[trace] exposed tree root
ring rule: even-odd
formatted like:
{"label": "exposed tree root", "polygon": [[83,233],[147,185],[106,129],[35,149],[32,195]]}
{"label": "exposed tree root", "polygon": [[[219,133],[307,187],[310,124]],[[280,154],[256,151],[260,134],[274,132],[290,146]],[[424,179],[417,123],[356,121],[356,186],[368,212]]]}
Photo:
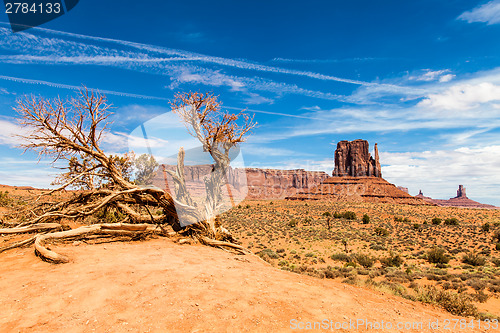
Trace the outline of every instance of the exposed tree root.
{"label": "exposed tree root", "polygon": [[249,254],[250,252],[249,250],[239,245],[233,243],[222,241],[216,240],[203,236],[198,236],[197,238],[202,244],[211,246],[239,254]]}
{"label": "exposed tree root", "polygon": [[51,240],[58,240],[81,239],[91,235],[99,234],[101,235],[124,236],[128,236],[132,238],[141,234],[147,230],[148,226],[144,224],[142,225],[137,225],[117,223],[115,224],[98,224],[80,227],[76,229],[40,235],[37,235],[35,241],[35,253],[43,260],[54,263],[64,263],[69,262],[70,259],[53,251],[46,247],[44,243]]}
{"label": "exposed tree root", "polygon": [[0,234],[16,234],[36,232],[45,231],[59,230],[63,230],[64,226],[58,223],[40,223],[36,224],[32,224],[28,226],[23,227],[5,228],[0,229]]}
{"label": "exposed tree root", "polygon": [[4,247],[0,248],[0,253],[1,253],[8,250],[24,246],[33,244],[34,243],[37,236],[33,236],[33,237],[26,239],[22,241],[12,243]]}

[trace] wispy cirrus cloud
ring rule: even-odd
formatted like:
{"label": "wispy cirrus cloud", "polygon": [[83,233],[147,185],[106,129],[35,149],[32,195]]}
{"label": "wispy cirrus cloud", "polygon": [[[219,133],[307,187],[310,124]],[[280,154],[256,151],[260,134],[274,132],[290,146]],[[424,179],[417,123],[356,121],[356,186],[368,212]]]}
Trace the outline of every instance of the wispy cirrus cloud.
{"label": "wispy cirrus cloud", "polygon": [[454,74],[451,74],[449,69],[437,70],[426,69],[421,71],[419,72],[421,73],[415,73],[414,75],[410,75],[408,78],[409,80],[429,82],[435,81],[444,82],[448,82],[452,80],[455,76]]}
{"label": "wispy cirrus cloud", "polygon": [[300,59],[280,58],[278,57],[271,60],[272,62],[285,63],[302,63],[306,64],[315,63],[321,64],[336,63],[357,62],[380,61],[388,60],[389,58],[362,57],[347,58],[335,59]]}
{"label": "wispy cirrus cloud", "polygon": [[[88,36],[40,28],[34,28],[31,34],[26,32],[13,35],[7,28],[0,28],[0,44],[3,49],[20,53],[0,56],[0,62],[16,63],[70,64],[77,65],[92,64],[97,65],[119,67],[139,71],[169,76],[173,81],[172,88],[177,84],[184,83],[227,86],[231,89],[246,92],[253,90],[269,91],[276,94],[299,94],[321,99],[342,100],[338,95],[304,88],[269,79],[257,78],[247,75],[233,75],[222,72],[223,68],[289,76],[297,76],[316,80],[343,83],[354,86],[375,87],[381,90],[406,92],[409,88],[386,83],[369,82],[312,72],[265,65],[250,61],[210,56],[197,53],[157,46],[113,39]],[[213,65],[221,67],[213,69]],[[239,85],[245,85],[244,89]]]}
{"label": "wispy cirrus cloud", "polygon": [[467,21],[468,23],[479,22],[485,23],[488,25],[496,24],[500,23],[500,0],[495,0],[476,7],[469,11],[463,13],[456,19]]}
{"label": "wispy cirrus cloud", "polygon": [[[77,91],[83,88],[83,86],[77,86],[58,83],[41,80],[37,80],[22,78],[0,75],[0,80],[4,80],[9,81],[21,83],[37,85],[43,85],[56,88]],[[125,97],[139,98],[141,99],[164,100],[168,100],[166,98],[128,93],[124,92],[120,92],[107,90],[104,90],[87,87],[88,89],[98,91],[105,94],[114,95]]]}

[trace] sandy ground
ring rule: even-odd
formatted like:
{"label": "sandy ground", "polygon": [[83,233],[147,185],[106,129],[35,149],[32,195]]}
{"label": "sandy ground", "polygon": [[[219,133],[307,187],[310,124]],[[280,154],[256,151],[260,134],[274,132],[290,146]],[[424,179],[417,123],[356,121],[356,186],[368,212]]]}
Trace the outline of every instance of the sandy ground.
{"label": "sandy ground", "polygon": [[[199,245],[178,245],[167,239],[156,239],[142,242],[88,245],[84,243],[52,246],[53,249],[72,258],[70,263],[58,265],[43,262],[34,255],[32,248],[11,250],[0,255],[0,332],[258,332],[293,332],[292,326],[325,319],[343,323],[347,329],[333,330],[341,332],[367,332],[364,325],[357,329],[347,328],[349,321],[391,322],[394,326],[391,332],[455,332],[459,329],[428,329],[428,322],[439,320],[441,327],[445,319],[458,318],[431,306],[424,305],[370,290],[275,269],[253,255],[237,256],[220,250]],[[423,322],[422,329],[410,330],[394,328],[398,322]],[[469,328],[465,331],[482,331]]]}

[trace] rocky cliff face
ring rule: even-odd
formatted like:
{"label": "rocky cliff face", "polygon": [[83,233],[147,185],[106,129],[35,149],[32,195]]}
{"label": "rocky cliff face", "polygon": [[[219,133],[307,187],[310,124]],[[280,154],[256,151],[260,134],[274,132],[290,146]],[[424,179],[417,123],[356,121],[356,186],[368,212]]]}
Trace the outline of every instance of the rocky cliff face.
{"label": "rocky cliff face", "polygon": [[294,196],[286,197],[290,200],[313,200],[334,201],[365,202],[390,203],[416,205],[427,205],[432,204],[421,199],[414,197],[399,189],[394,185],[379,177],[355,177],[343,176],[341,177],[329,177],[320,184],[309,190],[300,192]]}
{"label": "rocky cliff face", "polygon": [[320,183],[329,176],[329,175],[324,172],[316,171],[306,171],[302,169],[288,170],[264,169],[246,168],[248,191],[249,189],[247,198],[253,199],[276,198],[284,198],[300,191],[306,190]]}
{"label": "rocky cliff face", "polygon": [[348,176],[351,177],[364,177],[369,176],[378,177],[382,177],[377,144],[375,144],[374,152],[375,158],[372,157],[369,152],[369,145],[367,141],[358,139],[353,141],[342,141],[338,142],[334,157],[335,163],[335,168],[333,172],[333,176],[342,177]]}
{"label": "rocky cliff face", "polygon": [[[246,197],[249,199],[281,199],[312,187],[320,183],[329,176],[321,171],[306,171],[302,169],[288,170],[248,168],[242,169],[235,169],[229,168],[227,174],[227,178],[232,190],[239,192],[244,192],[245,182],[248,190]],[[209,175],[212,170],[212,165],[196,165],[194,166],[185,166],[185,178],[188,189],[195,196],[204,195],[205,188],[204,179]],[[154,185],[164,188],[171,182],[170,176],[162,174],[161,169],[154,181]],[[175,170],[177,166],[169,165],[164,165],[165,169],[170,170]],[[166,177],[167,183],[164,182]]]}

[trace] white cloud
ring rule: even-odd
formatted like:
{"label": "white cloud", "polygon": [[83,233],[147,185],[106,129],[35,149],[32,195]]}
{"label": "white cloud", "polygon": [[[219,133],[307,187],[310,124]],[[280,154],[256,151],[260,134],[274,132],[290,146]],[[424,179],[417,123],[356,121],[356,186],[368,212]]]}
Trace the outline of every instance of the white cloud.
{"label": "white cloud", "polygon": [[[37,168],[30,168],[19,170],[6,170],[4,169],[0,170],[0,177],[2,184],[6,185],[17,186],[31,186],[37,188],[44,188],[51,187],[50,185],[57,175],[52,168],[44,167]],[[36,164],[37,162],[33,160],[32,164]]]}
{"label": "white cloud", "polygon": [[230,86],[232,91],[239,91],[244,88],[245,84],[237,78],[222,74],[218,71],[207,71],[195,73],[186,69],[187,70],[182,70],[174,77],[174,81],[173,86],[174,87],[179,83],[189,83],[202,84],[210,86]]}
{"label": "white cloud", "polygon": [[169,144],[169,140],[167,140],[155,137],[148,137],[147,140],[142,136],[133,135],[119,132],[109,132],[102,138],[102,143],[109,146],[119,150],[129,148],[132,150],[141,150],[147,148],[160,148],[165,146]]}
{"label": "white cloud", "polygon": [[[41,80],[37,80],[22,78],[0,75],[0,80],[4,80],[22,83],[28,84],[39,85],[43,85],[56,88],[67,89],[75,91],[81,90],[83,86],[77,86],[64,84],[45,81]],[[167,100],[166,98],[135,94],[129,93],[106,90],[96,89],[87,87],[88,89],[98,91],[104,94],[113,95],[143,99],[163,100]]]}
{"label": "white cloud", "polygon": [[20,145],[23,141],[23,140],[15,135],[25,135],[29,132],[26,129],[16,124],[15,120],[5,117],[4,119],[0,118],[0,144],[3,145],[16,146]]}
{"label": "white cloud", "polygon": [[451,80],[456,76],[452,74],[449,74],[450,70],[446,69],[442,70],[438,70],[434,71],[429,69],[425,69],[422,73],[418,73],[414,75],[409,76],[409,80],[419,81],[430,82],[432,81],[447,82]]}
{"label": "white cloud", "polygon": [[248,104],[271,104],[273,103],[273,99],[267,98],[258,94],[254,93],[248,93],[248,97],[247,97],[243,100]]}
{"label": "white cloud", "polygon": [[439,83],[440,82],[442,83],[451,81],[455,76],[454,74],[444,74],[446,75],[442,75],[439,79]]}
{"label": "white cloud", "polygon": [[476,7],[469,11],[463,13],[456,19],[467,21],[468,23],[479,22],[483,22],[489,25],[496,24],[500,23],[500,0],[494,0],[480,6]]}
{"label": "white cloud", "polygon": [[482,198],[500,205],[498,194],[500,187],[500,174],[497,169],[500,164],[500,145],[480,147],[462,147],[452,150],[443,150],[400,153],[380,152],[380,159],[383,165],[382,170],[384,178],[393,183],[410,188],[410,193],[416,195],[419,189],[423,190],[424,194],[436,198],[448,198],[453,197],[459,184],[467,186],[467,193],[470,198]]}
{"label": "white cloud", "polygon": [[52,167],[51,163],[45,162],[40,162],[36,159],[32,159],[34,155],[29,154],[18,157],[12,157],[0,156],[0,164],[2,167],[0,170],[0,184],[16,186],[31,186],[39,188],[47,188],[57,175],[58,171]]}
{"label": "white cloud", "polygon": [[467,110],[478,107],[481,104],[500,100],[500,86],[488,82],[484,82],[479,84],[460,84],[453,86],[442,92],[434,94],[429,94],[427,98],[419,102],[419,106],[446,110]]}

